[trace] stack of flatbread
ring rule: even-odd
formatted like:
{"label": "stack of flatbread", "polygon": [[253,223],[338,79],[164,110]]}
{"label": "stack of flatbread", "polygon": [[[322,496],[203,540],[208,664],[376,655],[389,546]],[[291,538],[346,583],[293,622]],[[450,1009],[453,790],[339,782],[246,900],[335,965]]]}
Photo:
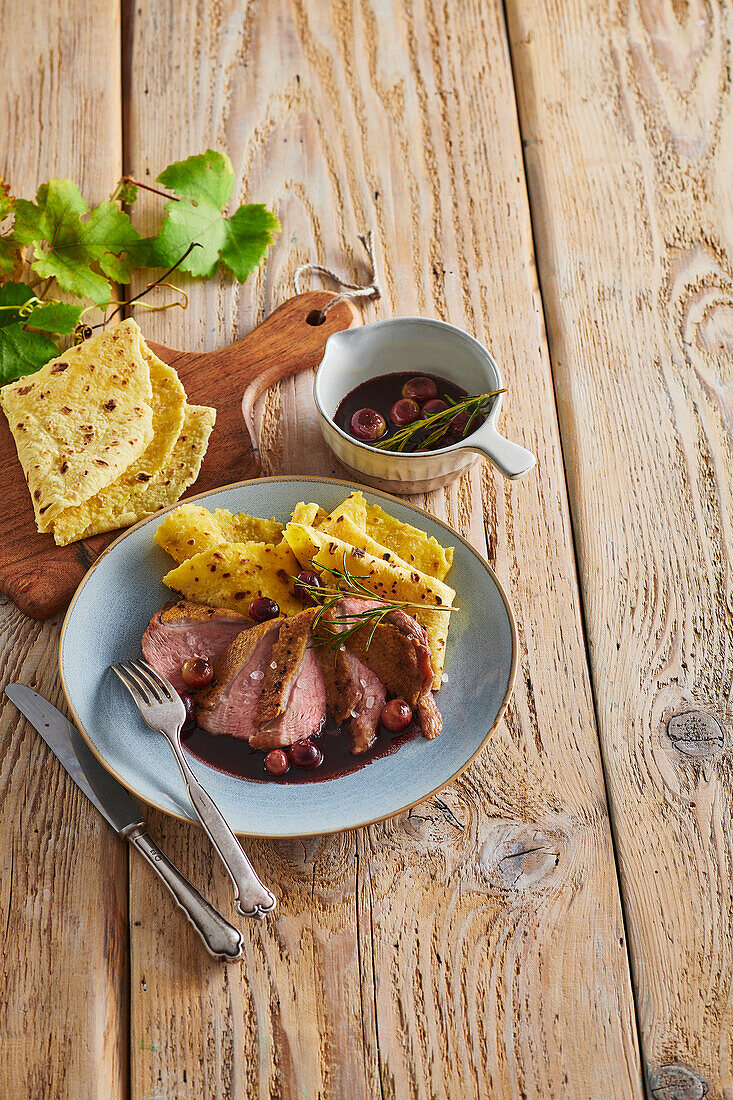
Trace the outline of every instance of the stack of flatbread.
{"label": "stack of flatbread", "polygon": [[127,526],[175,502],[197,478],[215,420],[215,409],[187,404],[186,394],[175,370],[161,361],[147,346],[136,323],[128,319],[68,350],[35,373],[0,389],[0,403],[9,423],[31,495],[38,531],[53,533],[56,543],[62,546],[95,534]]}

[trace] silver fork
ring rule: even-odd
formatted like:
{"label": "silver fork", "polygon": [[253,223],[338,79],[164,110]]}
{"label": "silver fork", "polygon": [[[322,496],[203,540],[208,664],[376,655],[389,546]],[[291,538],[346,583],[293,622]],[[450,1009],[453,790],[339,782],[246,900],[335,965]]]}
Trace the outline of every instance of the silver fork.
{"label": "silver fork", "polygon": [[133,660],[111,668],[127,688],[143,719],[150,728],[164,735],[172,748],[185,782],[189,797],[203,827],[217,852],[234,884],[237,910],[243,915],[260,919],[275,908],[276,898],[262,884],[234,834],[214,801],[197,779],[189,765],[182,750],[180,735],[186,712],[183,702],[174,687],[144,660]]}

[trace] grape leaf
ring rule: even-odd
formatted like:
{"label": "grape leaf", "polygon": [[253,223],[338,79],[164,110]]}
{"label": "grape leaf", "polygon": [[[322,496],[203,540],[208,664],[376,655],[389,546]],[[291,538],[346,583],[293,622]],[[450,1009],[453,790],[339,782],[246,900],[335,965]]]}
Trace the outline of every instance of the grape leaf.
{"label": "grape leaf", "polygon": [[0,223],[12,213],[15,201],[14,197],[10,193],[9,185],[0,176]]}
{"label": "grape leaf", "polygon": [[22,283],[9,283],[3,289],[4,298],[0,305],[0,314],[6,324],[17,322],[50,332],[66,335],[73,333],[86,307],[56,300],[42,301],[36,296],[33,289]]}
{"label": "grape leaf", "polygon": [[21,317],[20,308],[31,299],[35,299],[35,291],[30,287],[22,283],[9,283],[0,287],[0,326],[20,321]]}
{"label": "grape leaf", "polygon": [[250,273],[260,263],[280,226],[277,217],[262,204],[241,205],[230,218],[223,212],[233,192],[234,174],[230,157],[210,149],[205,153],[171,165],[158,176],[157,181],[180,197],[165,204],[166,216],[154,244],[152,256],[159,266],[167,267],[177,263],[193,242],[200,246],[192,251],[180,265],[180,269],[198,277],[209,277],[216,273],[220,261],[228,267],[240,282],[244,282]]}
{"label": "grape leaf", "polygon": [[13,306],[18,308],[8,309],[0,308],[0,384],[4,384],[37,370],[58,353],[56,343],[39,333],[28,332],[21,323],[19,310],[22,305],[35,296],[33,290],[24,284],[16,283],[8,283],[0,287],[0,306]]}
{"label": "grape leaf", "polygon": [[262,204],[246,204],[239,207],[231,218],[225,219],[223,223],[227,234],[227,239],[221,253],[221,259],[230,269],[240,283],[244,283],[250,274],[259,264],[273,241],[275,235],[280,229],[280,223],[275,214]]}
{"label": "grape leaf", "polygon": [[109,280],[125,283],[130,281],[132,267],[128,251],[141,238],[126,214],[112,201],[103,202],[91,211],[74,183],[70,180],[52,179],[38,189],[35,203],[25,200],[16,200],[14,236],[23,244],[32,244],[36,254],[31,266],[42,278],[55,277],[61,288],[79,297],[88,297],[97,305],[106,306],[110,299],[112,288]]}
{"label": "grape leaf", "polygon": [[35,308],[31,314],[25,318],[25,323],[47,332],[69,335],[73,333],[85,308],[83,305],[76,305],[64,302],[45,302]]}
{"label": "grape leaf", "polygon": [[[22,266],[22,248],[11,231],[0,236],[0,277],[19,274]],[[10,193],[10,188],[0,176],[0,224],[14,212],[15,200]]]}
{"label": "grape leaf", "polygon": [[129,246],[128,255],[133,268],[144,268],[171,267],[182,255],[186,248],[169,264],[166,259],[167,253],[159,249],[157,236],[140,239]]}
{"label": "grape leaf", "polygon": [[234,180],[234,173],[231,160],[227,154],[208,149],[204,154],[192,156],[183,161],[172,163],[158,176],[156,181],[177,195],[196,203],[205,199],[221,211],[230,198],[233,190]]}
{"label": "grape leaf", "polygon": [[5,276],[11,276],[20,274],[22,266],[22,250],[18,243],[14,238],[12,233],[0,236],[0,277]]}

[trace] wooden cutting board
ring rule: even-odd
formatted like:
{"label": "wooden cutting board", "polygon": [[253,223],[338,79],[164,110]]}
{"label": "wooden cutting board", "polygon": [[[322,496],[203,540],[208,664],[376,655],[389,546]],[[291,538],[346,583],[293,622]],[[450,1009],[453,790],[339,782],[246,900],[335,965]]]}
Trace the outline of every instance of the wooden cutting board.
{"label": "wooden cutting board", "polygon": [[[286,301],[249,334],[229,347],[206,353],[185,352],[150,343],[151,349],[164,361],[175,366],[191,403],[214,406],[218,415],[199,477],[184,497],[260,474],[259,466],[242,415],[241,401],[245,388],[259,377],[264,387],[301,370],[316,366],[322,357],[325,343],[331,334],[361,324],[360,314],[351,303],[342,302],[330,309],[320,324],[314,324],[327,302],[336,296],[328,291],[300,294]],[[41,620],[66,607],[88,567],[120,532],[109,532],[61,548],[55,545],[52,535],[37,533],[31,501],[7,421],[0,412],[0,467],[3,477],[3,490],[0,496],[0,588],[24,613]]]}

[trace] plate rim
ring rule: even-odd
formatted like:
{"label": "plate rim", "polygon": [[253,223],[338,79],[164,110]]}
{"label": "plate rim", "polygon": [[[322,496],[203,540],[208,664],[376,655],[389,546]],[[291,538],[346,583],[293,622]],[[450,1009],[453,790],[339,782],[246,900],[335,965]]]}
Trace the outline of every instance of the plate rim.
{"label": "plate rim", "polygon": [[[183,503],[191,503],[218,493],[251,485],[272,482],[308,482],[342,486],[352,491],[366,491],[389,502],[395,502],[420,515],[424,514],[461,542],[478,560],[491,577],[499,593],[507,613],[510,629],[512,653],[506,691],[494,721],[478,747],[468,760],[446,780],[417,799],[385,814],[340,828],[288,834],[234,831],[236,836],[251,839],[284,840],[334,835],[381,823],[408,811],[443,790],[463,774],[485,748],[503,719],[514,690],[518,665],[518,631],[514,613],[504,588],[492,566],[472,544],[447,523],[410,501],[378,489],[341,479],[318,475],[295,474],[243,479],[187,497]],[[63,672],[62,654],[67,626],[71,615],[86,585],[104,558],[133,532],[172,511],[183,502],[179,501],[144,518],[125,530],[107,546],[89,568],[80,582],[65,613],[59,638],[58,661],[59,675],[64,696],[73,720],[87,746],[103,767],[133,796],[147,805],[177,820],[201,827],[199,820],[178,813],[151,800],[129,786],[125,779],[103,759],[91,739],[70,698]]]}

